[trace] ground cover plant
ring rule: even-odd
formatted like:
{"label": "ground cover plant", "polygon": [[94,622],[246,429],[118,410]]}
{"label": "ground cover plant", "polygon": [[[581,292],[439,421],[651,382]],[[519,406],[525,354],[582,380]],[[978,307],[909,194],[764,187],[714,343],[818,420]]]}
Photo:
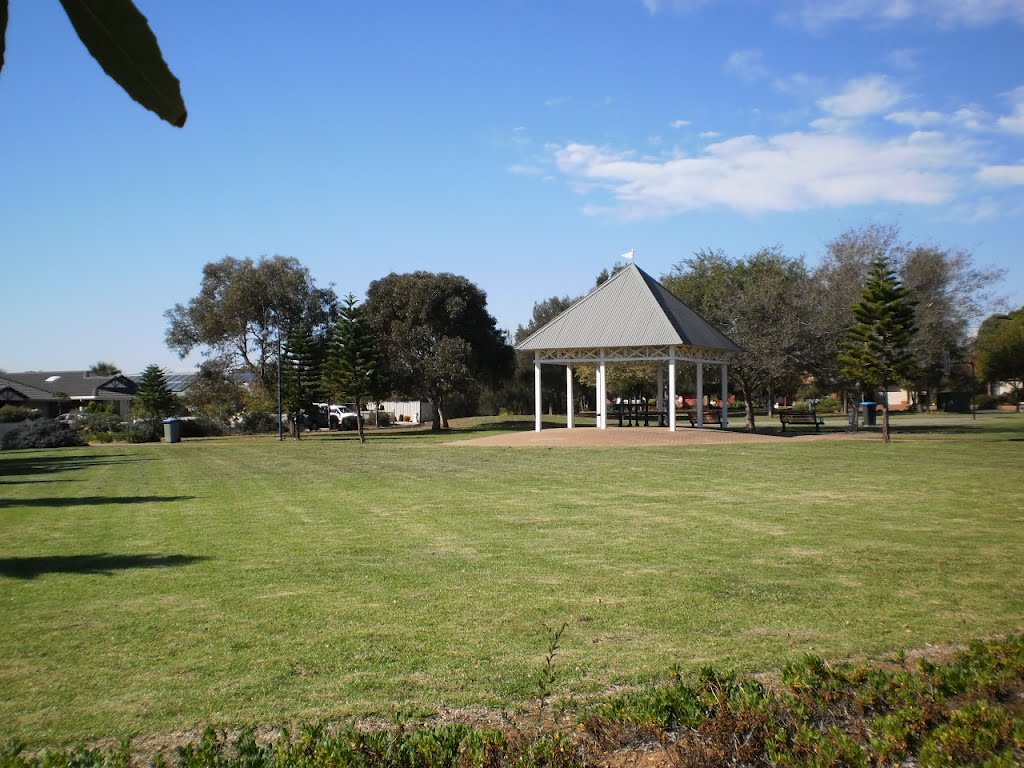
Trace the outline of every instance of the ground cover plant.
{"label": "ground cover plant", "polygon": [[[1024,422],[1010,414],[978,419],[894,420],[895,441],[790,439],[770,443],[638,449],[471,449],[443,444],[476,433],[376,432],[361,450],[351,435],[333,433],[282,443],[267,437],[212,438],[169,445],[121,445],[0,453],[0,605],[0,732],[25,740],[30,748],[185,729],[386,715],[400,708],[420,714],[451,708],[517,709],[533,701],[546,650],[544,627],[564,624],[555,693],[562,705],[586,704],[615,686],[648,684],[676,664],[684,677],[705,665],[744,671],[776,670],[810,653],[827,658],[866,657],[1017,631],[1024,625],[1024,492],[1018,478],[1024,452]],[[981,708],[965,714],[1005,734],[1005,723]],[[951,719],[949,745],[965,729]]]}
{"label": "ground cover plant", "polygon": [[938,663],[921,658],[898,665],[831,664],[811,654],[783,667],[780,680],[770,685],[748,675],[724,674],[707,667],[686,679],[677,673],[670,681],[645,686],[566,715],[545,717],[544,705],[555,676],[554,659],[563,627],[554,631],[539,681],[536,719],[505,720],[499,727],[409,720],[399,715],[392,725],[370,728],[352,722],[300,725],[294,736],[287,729],[269,733],[248,727],[232,733],[207,727],[201,735],[173,747],[122,741],[119,746],[28,752],[15,740],[0,749],[1,768],[75,768],[173,764],[184,768],[387,767],[402,768],[581,768],[594,765],[645,765],[655,768],[730,766],[852,766],[917,764],[927,768],[976,765],[994,767],[1024,765],[1024,635],[975,644]]}

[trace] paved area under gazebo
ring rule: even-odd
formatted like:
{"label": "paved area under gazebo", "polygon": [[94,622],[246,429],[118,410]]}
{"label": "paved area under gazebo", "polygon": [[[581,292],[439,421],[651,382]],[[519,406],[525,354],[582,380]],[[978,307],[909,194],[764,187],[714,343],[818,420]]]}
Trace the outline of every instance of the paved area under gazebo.
{"label": "paved area under gazebo", "polygon": [[791,433],[785,436],[756,434],[730,430],[685,428],[672,432],[663,428],[651,427],[646,428],[598,429],[590,427],[570,429],[557,428],[493,435],[444,443],[450,446],[479,447],[583,447],[648,447],[756,443],[777,443],[793,439],[804,440],[842,440],[876,437],[870,433]]}

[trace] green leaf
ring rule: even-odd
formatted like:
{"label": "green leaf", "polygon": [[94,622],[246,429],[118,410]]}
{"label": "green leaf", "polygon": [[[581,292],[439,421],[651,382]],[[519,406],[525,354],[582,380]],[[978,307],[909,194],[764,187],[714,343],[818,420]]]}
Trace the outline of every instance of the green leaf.
{"label": "green leaf", "polygon": [[119,84],[137,102],[173,125],[181,128],[186,122],[187,114],[180,90],[180,83],[165,63],[157,41],[145,17],[135,6],[132,0],[61,0],[62,5],[82,42],[107,74]]}
{"label": "green leaf", "polygon": [[5,43],[5,38],[8,16],[8,0],[0,0],[0,69],[1,71],[4,63]]}

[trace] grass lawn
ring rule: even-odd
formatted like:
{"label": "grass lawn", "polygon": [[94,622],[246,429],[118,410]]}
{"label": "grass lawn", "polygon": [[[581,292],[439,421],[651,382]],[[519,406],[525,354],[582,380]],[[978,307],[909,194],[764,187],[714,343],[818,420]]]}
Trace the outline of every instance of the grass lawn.
{"label": "grass lawn", "polygon": [[[456,449],[425,433],[381,432],[361,446],[347,433],[279,443],[271,437],[192,440],[179,444],[0,452],[0,736],[18,736],[38,745],[222,724],[268,723],[447,707],[517,707],[533,697],[546,646],[545,627],[566,623],[555,693],[585,697],[608,688],[706,664],[751,670],[773,669],[808,650],[829,657],[878,656],[907,647],[958,641],[1024,629],[1024,416],[986,414],[977,420],[894,418],[895,441],[788,439],[776,443],[629,449]],[[454,437],[472,435],[473,421]]]}

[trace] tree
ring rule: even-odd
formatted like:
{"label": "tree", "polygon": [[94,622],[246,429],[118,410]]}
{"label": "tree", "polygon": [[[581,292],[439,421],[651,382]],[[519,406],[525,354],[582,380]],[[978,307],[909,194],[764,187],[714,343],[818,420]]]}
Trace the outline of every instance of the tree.
{"label": "tree", "polygon": [[[184,126],[187,116],[178,81],[165,63],[159,45],[144,16],[130,0],[61,0],[62,5],[82,43],[107,74],[120,85],[130,97],[176,127]],[[8,17],[8,0],[0,0],[0,70],[4,65],[5,35]]]}
{"label": "tree", "polygon": [[387,388],[401,396],[430,401],[436,410],[433,430],[447,429],[446,398],[453,393],[471,391],[482,385],[496,385],[512,374],[513,350],[487,310],[485,293],[464,277],[452,274],[419,271],[406,274],[391,274],[370,284],[363,310],[378,344],[381,371]]}
{"label": "tree", "polygon": [[151,364],[144,370],[139,381],[138,389],[133,402],[133,408],[140,417],[148,418],[152,421],[155,431],[157,423],[174,412],[176,408],[177,400],[166,384],[164,371],[156,364]]}
{"label": "tree", "polygon": [[361,411],[364,400],[376,390],[377,365],[373,338],[361,308],[357,305],[354,295],[348,294],[341,308],[330,343],[327,360],[324,367],[324,388],[332,399],[350,401],[356,403],[358,431],[360,442],[365,444],[365,435]]}
{"label": "tree", "polygon": [[881,256],[873,262],[870,274],[863,289],[861,301],[852,308],[856,321],[850,330],[839,359],[844,375],[860,382],[868,388],[879,388],[882,393],[883,421],[883,442],[890,443],[889,426],[888,389],[891,384],[913,378],[917,372],[917,363],[910,348],[912,337],[916,330],[914,303],[909,298],[910,291],[899,280],[888,258]]}
{"label": "tree", "polygon": [[1021,386],[1024,379],[1024,306],[1022,308],[1005,315],[994,315],[985,320],[979,328],[976,343],[977,364],[980,376],[989,383],[1008,382],[1014,386],[1014,400],[1017,412],[1021,413]]}
{"label": "tree", "polygon": [[304,323],[300,322],[289,331],[286,346],[283,352],[283,403],[291,425],[293,435],[296,439],[300,438],[304,417],[311,417],[317,408],[314,404],[321,396],[322,365],[317,343],[310,329]]}
{"label": "tree", "polygon": [[255,375],[266,391],[274,391],[276,387],[276,354],[278,337],[301,322],[316,335],[321,335],[336,315],[337,298],[332,288],[317,288],[308,270],[296,258],[276,256],[270,258],[262,257],[256,262],[229,257],[204,265],[200,293],[185,305],[179,303],[163,314],[170,324],[165,337],[168,347],[183,357],[194,349],[205,347],[204,354],[223,361],[228,368],[239,367]]}
{"label": "tree", "polygon": [[[515,352],[515,372],[503,392],[504,406],[517,413],[532,413],[534,408],[534,379],[533,354],[529,352]],[[527,338],[574,304],[580,297],[552,296],[534,304],[530,321],[525,325],[518,326],[514,335],[516,345]],[[566,387],[564,374],[555,366],[542,366],[542,403],[550,410],[565,410]]]}
{"label": "tree", "polygon": [[814,313],[810,316],[814,325],[817,355],[811,370],[819,384],[827,390],[842,390],[847,407],[849,431],[857,431],[857,404],[862,398],[859,390],[860,382],[845,377],[839,359],[849,331],[855,321],[853,306],[858,302],[873,262],[881,256],[895,260],[899,248],[898,227],[873,224],[847,230],[828,243],[825,257],[812,276],[812,285]]}
{"label": "tree", "polygon": [[961,250],[953,251],[931,246],[919,246],[906,250],[899,269],[903,281],[916,305],[915,322],[917,329],[910,348],[918,363],[920,373],[914,384],[916,389],[915,398],[920,408],[925,402],[925,391],[931,398],[939,390],[947,373],[949,360],[964,359],[969,342],[968,329],[991,305],[992,286],[1003,277],[1002,270],[976,268],[970,253]]}
{"label": "tree", "polygon": [[813,327],[807,320],[813,313],[809,275],[802,260],[786,257],[779,247],[770,247],[734,262],[723,251],[706,249],[675,265],[670,273],[662,278],[662,283],[739,345],[744,351],[730,371],[745,401],[747,431],[755,431],[754,402],[762,397],[770,403],[775,394],[797,388],[802,373],[808,369],[813,357]]}
{"label": "tree", "polygon": [[122,373],[118,366],[112,362],[104,361],[98,361],[88,368],[88,374],[99,376],[103,375],[108,376],[115,376]]}
{"label": "tree", "polygon": [[226,424],[236,414],[243,408],[246,402],[246,393],[243,387],[231,380],[230,372],[222,360],[207,360],[200,364],[197,375],[189,386],[183,399],[185,404],[190,410]]}

